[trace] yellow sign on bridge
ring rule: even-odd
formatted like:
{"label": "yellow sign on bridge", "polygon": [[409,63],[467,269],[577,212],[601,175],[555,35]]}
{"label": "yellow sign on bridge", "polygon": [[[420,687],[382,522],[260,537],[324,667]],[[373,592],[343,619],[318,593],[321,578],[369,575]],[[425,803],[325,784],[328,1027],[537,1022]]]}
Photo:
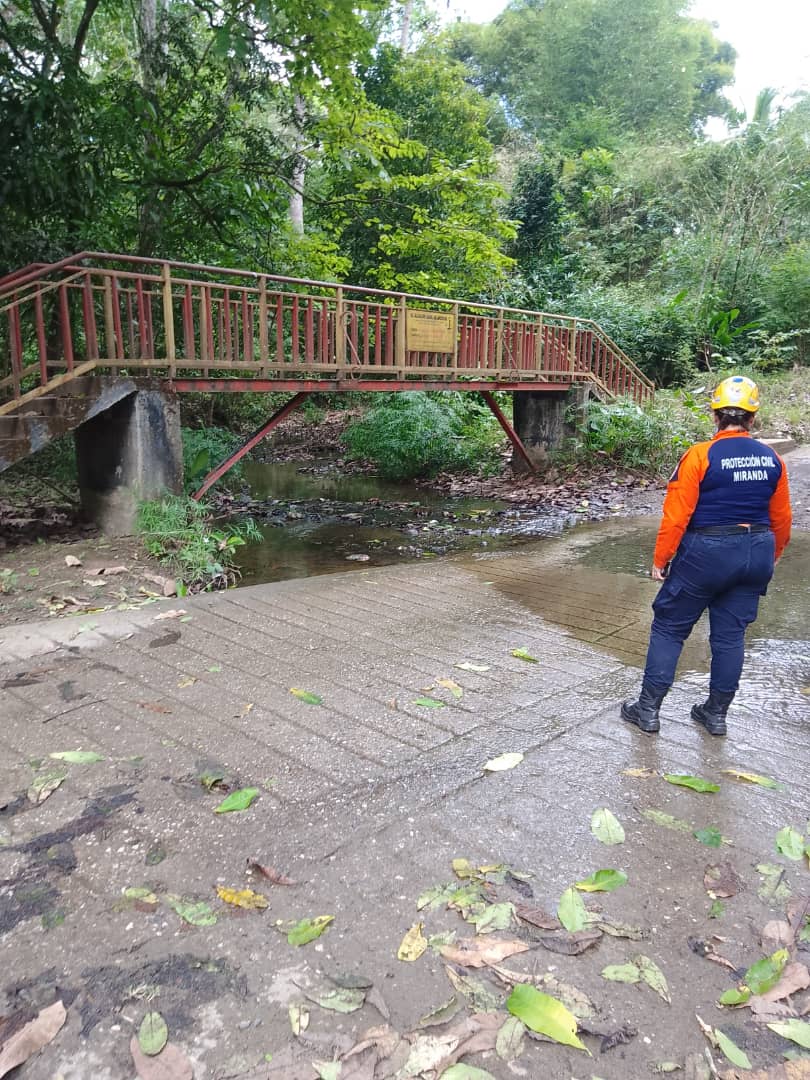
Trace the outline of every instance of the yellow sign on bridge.
{"label": "yellow sign on bridge", "polygon": [[413,352],[424,351],[442,353],[450,353],[454,351],[457,337],[456,316],[452,313],[445,313],[417,310],[406,310],[406,330],[407,350]]}

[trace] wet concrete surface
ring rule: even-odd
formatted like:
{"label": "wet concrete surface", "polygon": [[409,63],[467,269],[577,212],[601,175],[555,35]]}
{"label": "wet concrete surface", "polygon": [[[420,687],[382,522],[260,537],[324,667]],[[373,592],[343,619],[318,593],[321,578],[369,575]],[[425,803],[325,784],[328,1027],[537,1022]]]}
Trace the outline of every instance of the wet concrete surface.
{"label": "wet concrete surface", "polygon": [[[664,707],[661,736],[648,738],[618,720],[618,702],[637,688],[655,587],[643,573],[656,524],[654,520],[598,525],[515,552],[470,556],[293,581],[157,604],[149,609],[0,630],[0,929],[4,954],[3,1011],[64,999],[69,1020],[54,1042],[19,1070],[20,1080],[128,1080],[134,1075],[128,1041],[148,1008],[161,1010],[199,1079],[318,1075],[310,1062],[336,1057],[384,1018],[401,1034],[454,994],[443,960],[432,948],[412,964],[396,959],[402,936],[418,920],[429,934],[451,929],[468,938],[474,930],[456,911],[415,909],[421,891],[452,880],[454,857],[529,872],[530,902],[553,912],[564,889],[601,867],[622,869],[629,883],[615,892],[584,897],[607,918],[639,928],[641,941],[606,936],[580,956],[548,951],[523,922],[494,937],[522,937],[532,948],[503,966],[539,977],[548,973],[588,994],[597,1013],[589,1023],[607,1033],[629,1023],[638,1035],[601,1054],[599,1036],[582,1036],[593,1054],[535,1041],[511,1064],[489,1051],[464,1059],[501,1078],[636,1080],[665,1060],[684,1065],[707,1046],[694,1013],[732,1037],[759,1067],[779,1062],[790,1045],[744,1011],[721,1010],[714,1003],[765,950],[759,934],[769,920],[784,918],[786,897],[761,898],[759,864],[772,864],[792,896],[810,895],[808,861],[790,861],[775,850],[775,833],[788,824],[806,833],[810,790],[810,633],[807,628],[810,543],[799,533],[782,561],[749,642],[743,685],[729,716],[730,738],[714,741],[689,721],[689,705],[706,690],[706,632],[698,628]],[[381,997],[346,1016],[310,1004],[311,1026],[297,1039],[291,1034],[287,1008],[325,979],[371,983]],[[69,766],[62,785],[40,806],[21,797],[55,751],[95,750],[104,760]],[[640,953],[651,957],[665,973],[673,1002],[667,1004],[648,987],[608,982],[599,973]],[[716,919],[703,880],[707,864],[730,860],[744,884]],[[198,779],[204,769],[223,772],[226,787],[258,787],[259,797],[244,813],[214,814],[226,789],[206,791]],[[322,938],[300,948],[289,945],[275,923],[328,914],[336,918]],[[270,900],[266,912],[238,911],[216,898],[216,885],[258,889]],[[590,834],[591,814],[609,807],[626,829],[625,843],[607,848]],[[168,906],[171,895],[207,902],[218,917],[214,926],[188,926]],[[691,773],[719,782],[720,792],[704,795],[666,783],[662,773]],[[283,888],[245,875],[248,857],[279,869],[300,884]],[[775,791],[731,778],[725,768],[763,773],[784,785]],[[526,754],[516,769],[488,774],[483,763],[510,750]],[[122,890],[145,885],[159,898],[153,911],[126,902]],[[492,972],[473,970],[502,1004],[509,990]],[[691,833],[715,826],[729,843],[706,848]],[[643,815],[652,808],[687,824],[672,830]],[[527,900],[507,882],[494,888],[499,900]],[[294,686],[318,694],[323,704],[307,704],[289,693]],[[706,940],[736,971],[702,956]],[[460,699],[436,681],[449,677],[463,689]],[[791,1000],[796,1014],[810,1005],[804,991]],[[414,703],[425,696],[445,702],[439,709]],[[808,964],[808,943],[800,943],[794,958]],[[155,622],[156,614],[182,608],[185,614]],[[537,664],[511,655],[524,647]]]}

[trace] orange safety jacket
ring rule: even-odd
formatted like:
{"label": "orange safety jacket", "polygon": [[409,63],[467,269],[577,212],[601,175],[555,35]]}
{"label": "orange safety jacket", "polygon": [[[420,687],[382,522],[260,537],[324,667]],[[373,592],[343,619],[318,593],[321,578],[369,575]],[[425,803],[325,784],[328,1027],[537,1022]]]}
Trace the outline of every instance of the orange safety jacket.
{"label": "orange safety jacket", "polygon": [[792,519],[787,472],[784,460],[767,445],[752,438],[747,432],[724,430],[717,433],[712,440],[695,444],[685,452],[668,483],[654,555],[654,565],[662,570],[674,556],[687,529],[740,524],[768,524],[775,535],[775,558],[779,558],[789,540]]}

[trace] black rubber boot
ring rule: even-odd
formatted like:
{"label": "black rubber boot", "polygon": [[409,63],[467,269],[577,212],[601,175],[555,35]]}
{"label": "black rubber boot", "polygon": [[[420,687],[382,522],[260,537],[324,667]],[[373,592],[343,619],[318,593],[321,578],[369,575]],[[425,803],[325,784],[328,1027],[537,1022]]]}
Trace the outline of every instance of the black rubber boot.
{"label": "black rubber boot", "polygon": [[637,702],[623,702],[621,709],[621,715],[624,720],[637,726],[642,732],[651,734],[656,733],[660,730],[659,714],[660,707],[667,691],[657,691],[648,686],[643,684]]}
{"label": "black rubber boot", "polygon": [[703,704],[696,704],[692,707],[691,714],[692,718],[703,726],[712,736],[725,736],[727,732],[726,719],[728,708],[734,697],[734,693],[721,693],[711,689],[708,698]]}

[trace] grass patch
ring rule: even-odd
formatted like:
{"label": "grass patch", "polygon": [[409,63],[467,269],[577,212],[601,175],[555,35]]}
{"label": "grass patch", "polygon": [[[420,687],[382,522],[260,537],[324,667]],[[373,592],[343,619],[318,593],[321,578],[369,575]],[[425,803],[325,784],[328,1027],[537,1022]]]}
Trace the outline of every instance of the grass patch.
{"label": "grass patch", "polygon": [[148,553],[159,559],[183,585],[184,593],[226,588],[236,583],[240,575],[237,560],[238,549],[248,541],[262,538],[252,518],[237,525],[215,526],[208,508],[187,496],[167,496],[157,500],[143,503],[139,506],[136,527]]}

